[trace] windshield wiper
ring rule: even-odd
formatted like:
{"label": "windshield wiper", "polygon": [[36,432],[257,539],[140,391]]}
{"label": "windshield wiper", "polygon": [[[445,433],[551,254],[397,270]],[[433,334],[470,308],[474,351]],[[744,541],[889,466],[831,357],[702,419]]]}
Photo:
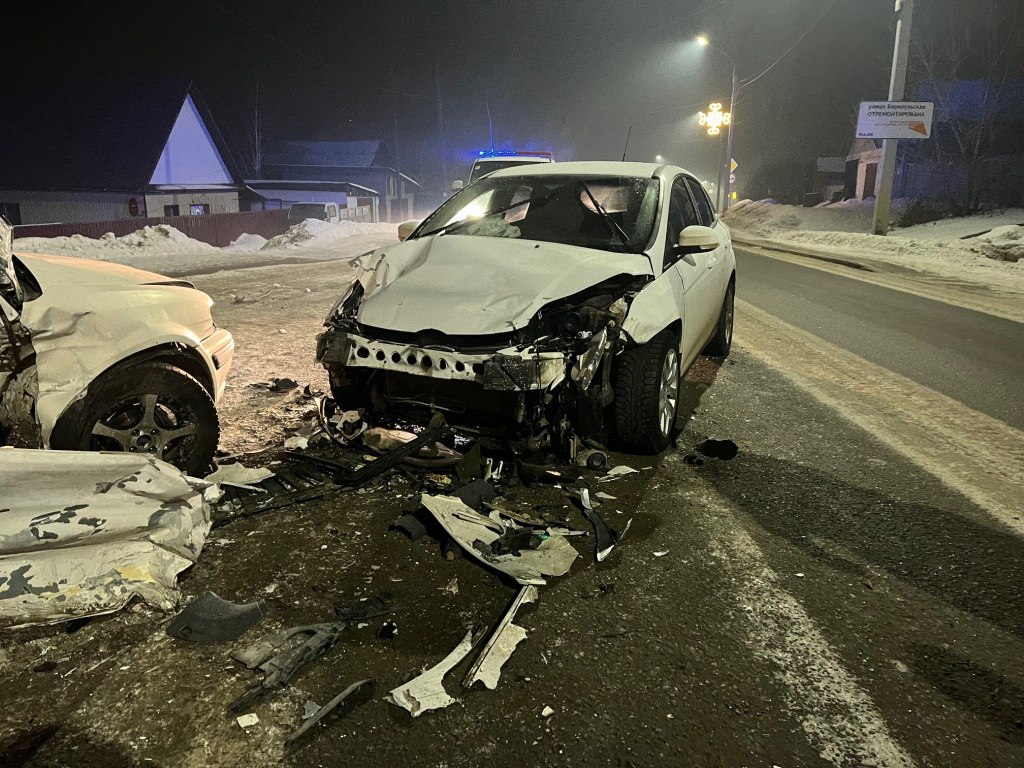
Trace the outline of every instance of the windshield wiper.
{"label": "windshield wiper", "polygon": [[623,229],[610,215],[596,199],[586,182],[581,180],[579,183],[587,194],[594,206],[596,210],[602,217],[608,227],[611,234],[616,235],[620,238],[624,247],[629,249],[629,238],[627,234]]}

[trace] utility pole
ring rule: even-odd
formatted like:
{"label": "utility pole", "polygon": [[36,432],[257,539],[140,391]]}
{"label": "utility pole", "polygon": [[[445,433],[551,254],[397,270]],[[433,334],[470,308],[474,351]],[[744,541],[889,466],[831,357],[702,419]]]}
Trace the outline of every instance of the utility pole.
{"label": "utility pole", "polygon": [[[896,35],[888,98],[889,102],[902,100],[904,96],[909,50],[913,5],[913,0],[895,0],[895,12],[897,16]],[[875,235],[886,235],[890,224],[891,201],[898,145],[898,139],[884,139],[882,145],[881,164],[881,178],[875,202],[872,230]]]}
{"label": "utility pole", "polygon": [[730,118],[728,130],[726,156],[724,164],[724,174],[725,180],[723,188],[725,193],[723,203],[719,210],[724,211],[728,210],[731,200],[731,187],[733,144],[733,129],[736,119],[736,107],[738,84],[735,62],[733,63],[732,80],[732,87],[730,101]]}
{"label": "utility pole", "polygon": [[444,136],[444,129],[440,82],[439,67],[435,67],[437,114],[439,141],[439,147],[442,176],[442,195],[446,195],[449,191],[446,144]]}

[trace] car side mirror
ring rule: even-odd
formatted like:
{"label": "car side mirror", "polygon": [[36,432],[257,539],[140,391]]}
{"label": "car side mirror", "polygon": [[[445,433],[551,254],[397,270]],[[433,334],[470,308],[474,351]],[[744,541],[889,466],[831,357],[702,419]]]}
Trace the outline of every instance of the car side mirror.
{"label": "car side mirror", "polygon": [[709,227],[697,225],[686,226],[680,233],[677,244],[674,250],[680,255],[684,255],[710,251],[720,247],[721,242],[715,230]]}
{"label": "car side mirror", "polygon": [[452,180],[451,188],[452,192],[461,190],[464,186],[464,182],[460,179]]}
{"label": "car side mirror", "polygon": [[420,220],[408,220],[399,224],[397,231],[399,240],[403,241],[409,237],[412,233],[420,224]]}

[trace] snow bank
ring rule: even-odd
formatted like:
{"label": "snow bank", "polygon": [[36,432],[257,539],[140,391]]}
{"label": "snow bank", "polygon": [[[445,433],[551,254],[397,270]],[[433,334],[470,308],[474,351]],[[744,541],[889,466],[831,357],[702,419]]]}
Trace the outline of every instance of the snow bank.
{"label": "snow bank", "polygon": [[29,237],[16,239],[15,251],[46,253],[54,255],[83,256],[99,259],[118,254],[145,252],[151,254],[189,252],[193,253],[215,251],[214,246],[193,239],[168,224],[146,226],[141,230],[119,237],[109,232],[98,238],[89,238],[79,234],[53,238]]}
{"label": "snow bank", "polygon": [[333,243],[359,235],[396,236],[397,225],[389,223],[369,223],[346,221],[330,222],[314,219],[307,219],[293,226],[288,231],[271,239],[264,244],[261,250],[270,250],[286,248],[319,248],[328,247]]}

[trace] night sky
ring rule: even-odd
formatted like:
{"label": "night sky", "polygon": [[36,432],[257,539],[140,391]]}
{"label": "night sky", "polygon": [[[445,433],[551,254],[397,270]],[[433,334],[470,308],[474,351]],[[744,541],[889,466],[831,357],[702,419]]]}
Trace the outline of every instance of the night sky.
{"label": "night sky", "polygon": [[240,2],[212,1],[167,3],[159,13],[148,3],[30,4],[27,19],[6,27],[5,73],[22,82],[96,75],[120,77],[183,73],[192,76],[238,156],[245,158],[252,94],[259,83],[267,138],[380,138],[397,147],[401,170],[440,186],[438,93],[451,178],[464,174],[473,151],[488,146],[488,106],[497,148],[551,149],[557,159],[620,159],[631,126],[627,158],[653,161],[657,154],[713,179],[720,147],[697,128],[696,113],[714,98],[727,103],[732,65],[727,57],[692,42],[700,32],[735,60],[741,80],[758,75],[819,20],[794,49],[763,77],[740,91],[734,138],[740,188],[773,164],[825,154],[845,154],[852,140],[857,102],[886,96],[893,35],[892,0],[521,0],[517,2]]}

